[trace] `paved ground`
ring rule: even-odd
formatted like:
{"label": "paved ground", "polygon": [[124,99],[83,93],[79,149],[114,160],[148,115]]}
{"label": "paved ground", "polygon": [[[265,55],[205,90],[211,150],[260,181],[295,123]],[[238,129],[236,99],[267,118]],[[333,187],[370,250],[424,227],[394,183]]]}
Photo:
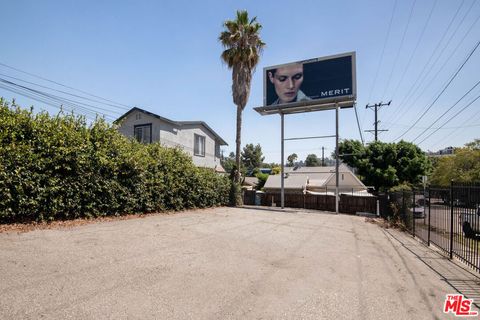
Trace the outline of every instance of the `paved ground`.
{"label": "paved ground", "polygon": [[100,223],[59,230],[42,230],[20,234],[12,233],[0,234],[0,319],[290,319],[448,319],[442,312],[445,295],[462,290],[477,298],[479,283],[475,275],[446,260],[406,235],[393,230],[386,230],[360,217],[290,210],[286,212],[239,208],[219,208],[171,215],[154,215],[146,218]]}

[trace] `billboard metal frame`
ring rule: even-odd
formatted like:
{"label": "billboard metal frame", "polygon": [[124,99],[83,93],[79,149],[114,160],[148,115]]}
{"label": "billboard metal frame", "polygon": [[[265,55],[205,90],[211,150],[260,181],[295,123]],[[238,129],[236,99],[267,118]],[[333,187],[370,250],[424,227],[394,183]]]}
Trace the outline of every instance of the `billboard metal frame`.
{"label": "billboard metal frame", "polygon": [[[253,108],[262,115],[280,114],[281,118],[281,208],[284,208],[285,197],[284,190],[284,181],[285,177],[284,168],[285,164],[284,157],[284,142],[287,140],[310,139],[333,137],[334,136],[313,137],[307,137],[291,139],[285,139],[284,134],[284,116],[290,114],[330,110],[334,109],[336,111],[335,115],[336,131],[335,135],[336,143],[335,153],[336,155],[336,184],[335,193],[336,213],[339,212],[339,156],[338,148],[339,136],[339,108],[350,108],[355,106],[356,100],[356,52],[349,52],[340,54],[300,61],[268,67],[264,68],[264,106]],[[309,63],[337,58],[347,56],[352,56],[352,95],[332,97],[310,101],[297,102],[280,105],[266,106],[266,84],[267,78],[266,73],[268,69],[276,68],[297,63]]]}

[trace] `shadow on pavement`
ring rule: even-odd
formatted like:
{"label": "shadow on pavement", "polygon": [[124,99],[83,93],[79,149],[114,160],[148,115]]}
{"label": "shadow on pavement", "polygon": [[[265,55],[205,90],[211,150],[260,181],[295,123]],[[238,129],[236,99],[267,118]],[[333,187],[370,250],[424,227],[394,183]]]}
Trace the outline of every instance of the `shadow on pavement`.
{"label": "shadow on pavement", "polygon": [[254,210],[267,211],[271,211],[287,213],[312,213],[331,214],[335,215],[336,213],[334,212],[317,210],[313,209],[295,208],[286,208],[282,209],[279,207],[260,206],[248,205],[244,205],[238,208],[243,209]]}
{"label": "shadow on pavement", "polygon": [[451,286],[455,290],[469,299],[473,299],[474,305],[478,308],[480,308],[480,276],[472,271],[467,269],[469,267],[460,265],[460,262],[452,261],[435,250],[413,239],[402,239],[388,230],[384,230],[384,232],[401,244],[406,249],[416,256],[421,261],[427,265],[432,270],[440,276],[442,280]]}

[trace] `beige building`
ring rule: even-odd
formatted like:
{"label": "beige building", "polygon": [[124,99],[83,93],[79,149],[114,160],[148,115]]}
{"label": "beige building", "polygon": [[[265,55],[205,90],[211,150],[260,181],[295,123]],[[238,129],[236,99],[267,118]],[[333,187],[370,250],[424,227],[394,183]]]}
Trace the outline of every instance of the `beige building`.
{"label": "beige building", "polygon": [[[286,167],[284,184],[285,192],[292,193],[309,193],[334,194],[336,185],[335,166],[329,167]],[[349,194],[368,194],[367,188],[353,173],[348,167],[342,164],[339,168],[339,192]],[[281,175],[274,175],[269,177],[264,187],[266,192],[280,192],[281,188]]]}

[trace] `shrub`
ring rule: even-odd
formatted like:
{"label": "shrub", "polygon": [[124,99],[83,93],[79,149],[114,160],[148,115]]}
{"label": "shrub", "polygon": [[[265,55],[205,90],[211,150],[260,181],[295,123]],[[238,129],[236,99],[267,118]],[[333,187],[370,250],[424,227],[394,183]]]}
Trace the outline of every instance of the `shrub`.
{"label": "shrub", "polygon": [[269,176],[269,174],[258,173],[256,176],[258,180],[258,183],[256,189],[258,190],[262,190]]}
{"label": "shrub", "polygon": [[157,143],[145,145],[126,138],[117,131],[115,127],[99,119],[88,125],[83,117],[60,113],[53,117],[44,112],[34,114],[32,110],[24,110],[14,105],[10,108],[4,100],[0,98],[0,222],[21,221],[35,221],[92,217],[130,213],[143,213],[167,210],[177,210],[208,207],[227,204],[230,185],[227,178],[216,174],[212,169],[196,168],[188,154],[177,148],[166,148]]}

